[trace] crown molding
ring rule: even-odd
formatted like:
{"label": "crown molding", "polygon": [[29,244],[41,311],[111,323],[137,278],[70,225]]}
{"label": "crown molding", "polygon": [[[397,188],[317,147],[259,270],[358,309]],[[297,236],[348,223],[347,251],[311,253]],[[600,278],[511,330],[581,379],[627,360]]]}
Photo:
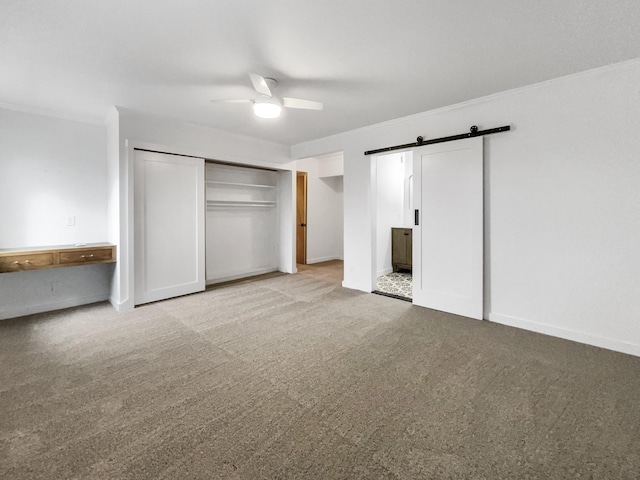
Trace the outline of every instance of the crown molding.
{"label": "crown molding", "polygon": [[540,82],[495,93],[438,108],[417,113],[366,126],[340,133],[293,145],[292,148],[307,144],[334,139],[338,140],[347,136],[351,136],[377,129],[392,126],[414,120],[418,120],[436,115],[485,103],[525,93],[575,79],[603,76],[615,72],[640,68],[640,58],[634,59],[607,65],[558,77]]}
{"label": "crown molding", "polygon": [[104,126],[105,123],[103,119],[86,115],[82,115],[37,107],[6,102],[0,102],[0,108],[2,109],[37,115],[55,118],[88,124]]}

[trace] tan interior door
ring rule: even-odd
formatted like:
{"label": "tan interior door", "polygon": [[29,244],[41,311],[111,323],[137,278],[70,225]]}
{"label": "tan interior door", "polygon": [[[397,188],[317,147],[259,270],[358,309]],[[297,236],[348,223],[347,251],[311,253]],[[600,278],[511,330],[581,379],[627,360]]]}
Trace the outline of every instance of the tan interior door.
{"label": "tan interior door", "polygon": [[307,228],[307,172],[297,172],[296,181],[297,179],[296,190],[296,263],[301,264],[306,264]]}

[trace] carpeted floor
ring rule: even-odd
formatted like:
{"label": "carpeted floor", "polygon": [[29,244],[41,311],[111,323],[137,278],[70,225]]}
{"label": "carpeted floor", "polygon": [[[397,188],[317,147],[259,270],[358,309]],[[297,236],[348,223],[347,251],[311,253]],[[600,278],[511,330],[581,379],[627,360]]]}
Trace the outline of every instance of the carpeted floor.
{"label": "carpeted floor", "polygon": [[106,303],[0,322],[0,479],[417,479],[421,478],[502,479],[640,479],[640,358],[633,357],[498,325],[431,311],[389,298],[340,288],[340,262],[325,265],[305,266],[298,275],[285,275],[210,289],[206,292],[140,307],[131,312],[118,314]]}

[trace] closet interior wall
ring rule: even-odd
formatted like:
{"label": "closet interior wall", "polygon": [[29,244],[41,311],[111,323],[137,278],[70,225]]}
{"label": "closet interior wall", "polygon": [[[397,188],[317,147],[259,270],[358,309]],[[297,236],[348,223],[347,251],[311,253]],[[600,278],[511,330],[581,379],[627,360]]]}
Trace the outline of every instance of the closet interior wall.
{"label": "closet interior wall", "polygon": [[278,270],[278,209],[277,194],[278,176],[277,171],[216,163],[208,161],[205,165],[206,207],[206,283],[212,284]]}

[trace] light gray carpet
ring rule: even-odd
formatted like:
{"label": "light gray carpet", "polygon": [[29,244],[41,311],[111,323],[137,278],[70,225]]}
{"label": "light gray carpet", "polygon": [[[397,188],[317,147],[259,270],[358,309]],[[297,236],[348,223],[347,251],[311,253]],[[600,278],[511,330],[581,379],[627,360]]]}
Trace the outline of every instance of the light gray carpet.
{"label": "light gray carpet", "polygon": [[640,359],[502,326],[427,310],[394,299],[339,288],[339,263],[301,269],[303,273],[226,286],[190,296],[157,303],[118,315],[106,303],[0,322],[0,479],[351,479],[481,478],[491,479],[559,478],[640,479]]}

